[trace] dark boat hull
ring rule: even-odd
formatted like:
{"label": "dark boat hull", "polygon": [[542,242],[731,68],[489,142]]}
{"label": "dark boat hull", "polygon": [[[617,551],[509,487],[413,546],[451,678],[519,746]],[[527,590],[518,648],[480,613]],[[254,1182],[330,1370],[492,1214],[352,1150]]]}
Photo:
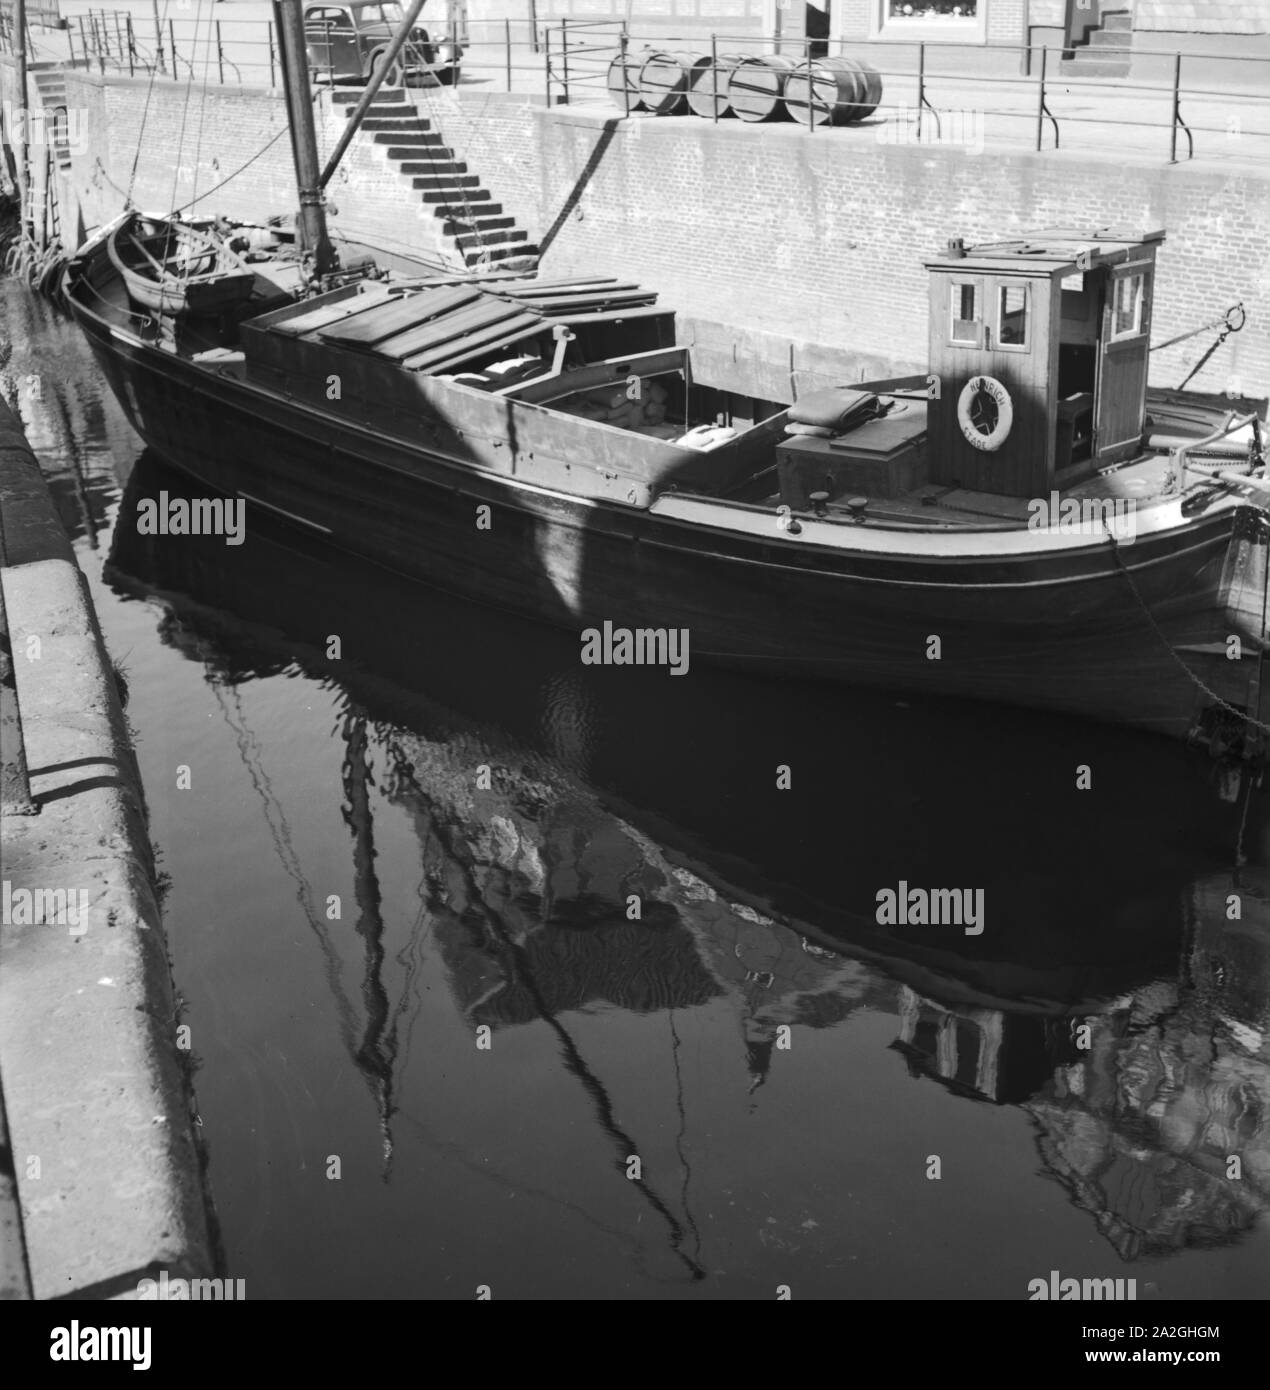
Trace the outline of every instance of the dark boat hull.
{"label": "dark boat hull", "polygon": [[[1265,719],[1259,692],[1267,574],[1262,513],[1251,507],[1221,509],[1118,550],[1095,544],[1050,555],[960,556],[839,550],[830,556],[793,547],[777,533],[745,533],[546,489],[395,440],[354,420],[336,419],[138,342],[82,308],[70,304],[137,432],[166,460],[219,492],[242,496],[404,576],[574,631],[601,625],[689,629],[691,661],[714,661],[774,675],[816,677],[900,691],[986,700],[1085,716],[1185,738],[1215,696]],[[1232,634],[1241,637],[1242,660],[1228,661],[1224,644]],[[489,529],[477,525],[480,507],[489,507]]]}

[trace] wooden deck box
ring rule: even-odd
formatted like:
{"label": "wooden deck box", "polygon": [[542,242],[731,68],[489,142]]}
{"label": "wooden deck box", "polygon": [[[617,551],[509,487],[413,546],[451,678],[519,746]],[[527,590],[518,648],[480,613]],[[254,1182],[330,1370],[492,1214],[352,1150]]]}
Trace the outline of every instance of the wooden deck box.
{"label": "wooden deck box", "polygon": [[776,447],[781,500],[795,510],[809,509],[811,492],[828,491],[831,502],[843,496],[859,495],[880,498],[894,498],[921,486],[927,481],[926,402],[909,400],[898,403],[892,413],[859,426],[842,437],[789,436]]}

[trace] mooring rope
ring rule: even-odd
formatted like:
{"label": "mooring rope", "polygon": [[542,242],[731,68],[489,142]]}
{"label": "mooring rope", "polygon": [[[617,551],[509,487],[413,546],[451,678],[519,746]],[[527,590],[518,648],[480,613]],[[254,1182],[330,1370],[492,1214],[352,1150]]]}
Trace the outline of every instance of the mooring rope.
{"label": "mooring rope", "polygon": [[1102,524],[1110,542],[1114,559],[1125,579],[1131,594],[1141,608],[1153,630],[1164,645],[1172,659],[1203,694],[1224,711],[1235,716],[1264,733],[1270,734],[1270,725],[1260,720],[1231,704],[1208,686],[1182,659],[1167,636],[1160,627],[1149,607],[1144,601],[1120,552],[1120,547],[1104,516]]}

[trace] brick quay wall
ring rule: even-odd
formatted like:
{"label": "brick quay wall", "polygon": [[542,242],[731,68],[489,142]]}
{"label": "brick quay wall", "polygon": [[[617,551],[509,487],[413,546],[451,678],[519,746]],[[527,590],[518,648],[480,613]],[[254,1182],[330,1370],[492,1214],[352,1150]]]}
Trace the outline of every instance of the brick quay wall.
{"label": "brick quay wall", "polygon": [[[921,369],[926,354],[927,292],[922,260],[956,235],[969,241],[1012,238],[1045,226],[1167,228],[1169,238],[1161,252],[1153,337],[1160,341],[1207,322],[1238,299],[1248,308],[1249,327],[1218,351],[1194,384],[1208,390],[1270,395],[1270,266],[1264,229],[1270,219],[1270,176],[1248,165],[1207,161],[1169,165],[1157,157],[1116,151],[1112,126],[1106,155],[882,143],[868,126],[810,133],[801,127],[702,121],[694,118],[625,119],[603,107],[544,107],[521,96],[417,93],[459,158],[542,248],[544,274],[610,271],[656,286],[700,341],[764,377],[773,399],[788,398],[792,371],[851,380],[869,373]],[[214,186],[274,140],[264,154],[198,208],[254,218],[294,205],[290,147],[278,93],[215,88],[187,100],[184,85],[68,73],[68,106],[85,112],[66,191],[79,201],[87,227],[116,213],[131,182],[136,204],[160,212]],[[399,251],[435,252],[438,223],[376,146],[359,136],[330,188],[336,233]],[[1205,334],[1153,358],[1154,380],[1176,385],[1212,340]],[[329,151],[343,122],[324,96],[319,103],[319,145]]]}

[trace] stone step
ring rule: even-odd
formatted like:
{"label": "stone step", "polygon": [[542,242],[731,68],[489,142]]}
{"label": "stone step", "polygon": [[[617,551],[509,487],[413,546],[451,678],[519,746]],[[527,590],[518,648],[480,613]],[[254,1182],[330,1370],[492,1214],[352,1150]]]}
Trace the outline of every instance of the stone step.
{"label": "stone step", "polygon": [[1101,18],[1102,29],[1118,32],[1133,31],[1133,15],[1128,11],[1105,12]]}
{"label": "stone step", "polygon": [[[381,106],[377,102],[372,104],[366,113],[366,119],[390,119],[399,123],[420,123],[425,126],[431,125],[427,118],[419,114],[416,109],[389,105]],[[351,118],[356,109],[356,104],[344,106],[344,118]]]}
{"label": "stone step", "polygon": [[485,247],[493,248],[506,246],[515,243],[528,241],[528,233],[522,229],[508,229],[510,230],[483,231],[460,234],[454,237],[456,244],[463,250]]}
{"label": "stone step", "polygon": [[433,185],[434,181],[415,179],[414,184],[419,193],[420,201],[425,203],[442,205],[438,210],[439,215],[453,215],[454,212],[463,213],[469,204],[481,203],[486,204],[492,202],[492,196],[487,189],[475,188],[460,190],[448,185],[444,187],[430,186],[419,187],[420,183]]}
{"label": "stone step", "polygon": [[468,173],[467,163],[453,159],[454,151],[446,147],[438,147],[421,158],[422,152],[416,151],[411,158],[403,161],[396,161],[400,172],[412,175],[421,175],[450,172]]}
{"label": "stone step", "polygon": [[[365,81],[348,77],[334,79],[331,89],[332,101],[338,96],[343,102],[348,102],[349,98],[360,99],[366,85]],[[409,102],[407,93],[399,87],[384,86],[380,88],[374,99],[374,104],[381,103],[401,104]]]}
{"label": "stone step", "polygon": [[374,116],[368,115],[362,123],[361,130],[384,133],[399,133],[403,136],[432,133],[426,123],[420,120],[399,116]]}
{"label": "stone step", "polygon": [[438,190],[447,189],[456,193],[460,190],[475,190],[480,186],[477,175],[437,173],[433,174],[412,176],[412,184],[416,189],[425,190],[434,189]]}
{"label": "stone step", "polygon": [[[475,232],[484,234],[495,231],[514,228],[516,219],[509,215],[495,215],[490,211],[491,205],[480,204],[479,215],[450,217],[443,224],[442,231],[446,236],[458,237]],[[498,205],[492,205],[500,214],[502,208]]]}
{"label": "stone step", "polygon": [[470,267],[486,263],[500,263],[500,268],[511,269],[532,269],[537,263],[540,249],[536,246],[515,246],[507,247],[489,248],[485,250],[468,250],[461,253],[465,264]]}
{"label": "stone step", "polygon": [[387,147],[387,153],[390,158],[405,159],[420,157],[420,151],[427,148],[442,148],[442,141],[439,135],[429,133],[410,135],[376,133],[373,137],[374,143]]}
{"label": "stone step", "polygon": [[500,203],[476,200],[470,211],[460,206],[437,205],[434,209],[435,215],[445,220],[442,230],[444,235],[456,235],[461,231],[489,222],[514,225],[514,218],[504,215],[504,208]]}
{"label": "stone step", "polygon": [[1132,46],[1132,33],[1099,30],[1091,33],[1089,49],[1091,51],[1101,48],[1110,48],[1125,49]]}

